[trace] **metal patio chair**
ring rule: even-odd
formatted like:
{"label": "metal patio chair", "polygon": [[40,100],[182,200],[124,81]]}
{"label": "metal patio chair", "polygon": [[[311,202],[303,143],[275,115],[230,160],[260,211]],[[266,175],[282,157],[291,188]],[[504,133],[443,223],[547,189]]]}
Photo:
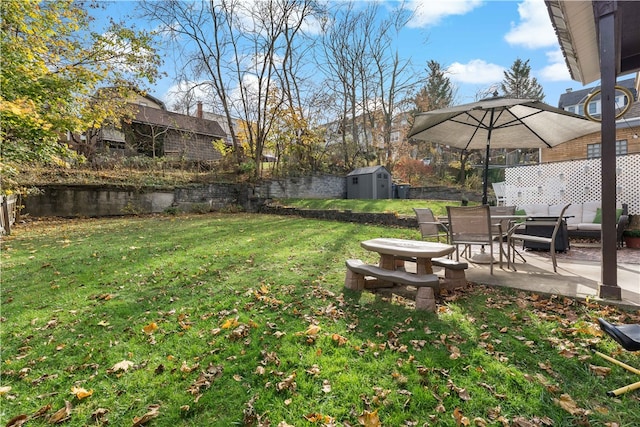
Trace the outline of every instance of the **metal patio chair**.
{"label": "metal patio chair", "polygon": [[459,261],[459,245],[465,245],[465,251],[472,245],[480,245],[484,247],[489,247],[490,255],[490,273],[493,274],[493,265],[495,261],[493,257],[493,238],[490,211],[488,204],[479,206],[447,206],[449,234],[450,244],[456,246],[456,260]]}
{"label": "metal patio chair", "polygon": [[436,238],[436,242],[440,242],[441,235],[443,237],[445,242],[449,244],[449,231],[446,225],[436,219],[431,209],[429,208],[413,208],[415,213],[422,239],[431,238]]}
{"label": "metal patio chair", "polygon": [[[557,272],[556,247],[556,237],[564,219],[564,215],[566,211],[571,204],[569,203],[562,209],[560,214],[551,222],[554,226],[552,233],[550,237],[529,235],[530,234],[521,234],[516,232],[520,229],[514,226],[508,234],[508,248],[515,248],[515,241],[526,241],[549,244],[549,249],[552,260],[554,272]],[[515,270],[515,259],[516,253],[514,249],[512,261]],[[549,223],[546,221],[537,221],[537,225],[543,225]]]}

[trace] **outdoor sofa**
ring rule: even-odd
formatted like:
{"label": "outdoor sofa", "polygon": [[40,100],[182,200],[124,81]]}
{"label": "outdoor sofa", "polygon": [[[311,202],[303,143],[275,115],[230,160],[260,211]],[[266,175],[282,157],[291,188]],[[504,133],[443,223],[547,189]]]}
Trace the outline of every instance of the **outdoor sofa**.
{"label": "outdoor sofa", "polygon": [[[571,238],[601,239],[601,201],[591,201],[589,202],[571,204],[565,213],[568,237]],[[552,205],[542,204],[528,204],[517,207],[517,213],[525,214],[533,217],[558,216],[565,205],[561,203]],[[616,208],[617,224],[617,241],[619,245],[622,241],[622,233],[628,222],[628,208],[626,204],[618,204]]]}

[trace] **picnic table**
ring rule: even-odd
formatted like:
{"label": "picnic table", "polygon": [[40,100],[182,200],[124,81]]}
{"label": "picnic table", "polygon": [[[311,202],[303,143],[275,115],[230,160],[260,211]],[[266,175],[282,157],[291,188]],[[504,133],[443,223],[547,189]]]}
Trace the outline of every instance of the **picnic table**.
{"label": "picnic table", "polygon": [[361,246],[367,250],[379,253],[380,257],[379,267],[394,271],[396,267],[396,258],[405,259],[409,258],[416,260],[416,274],[420,275],[429,274],[433,274],[432,264],[431,259],[448,255],[455,250],[454,246],[446,244],[433,242],[392,238],[377,238],[361,242]]}

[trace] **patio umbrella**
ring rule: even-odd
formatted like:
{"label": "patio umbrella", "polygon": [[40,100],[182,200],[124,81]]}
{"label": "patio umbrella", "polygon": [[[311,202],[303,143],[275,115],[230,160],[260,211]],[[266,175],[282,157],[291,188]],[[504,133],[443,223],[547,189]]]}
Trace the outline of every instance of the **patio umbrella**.
{"label": "patio umbrella", "polygon": [[410,139],[417,139],[467,150],[486,148],[483,178],[483,204],[487,204],[487,186],[490,148],[540,148],[551,147],[581,136],[600,131],[600,125],[583,117],[532,99],[519,99],[500,97],[495,96],[471,103],[422,113],[416,116],[413,126],[408,135]]}

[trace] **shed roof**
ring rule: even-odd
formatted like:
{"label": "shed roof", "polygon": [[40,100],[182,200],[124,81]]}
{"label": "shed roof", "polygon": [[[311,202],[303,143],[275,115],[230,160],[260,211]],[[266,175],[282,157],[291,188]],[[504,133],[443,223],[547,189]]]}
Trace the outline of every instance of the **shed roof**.
{"label": "shed roof", "polygon": [[350,172],[347,176],[360,175],[372,174],[377,172],[378,170],[383,169],[388,173],[388,170],[383,166],[377,165],[379,166],[374,166],[357,168]]}

